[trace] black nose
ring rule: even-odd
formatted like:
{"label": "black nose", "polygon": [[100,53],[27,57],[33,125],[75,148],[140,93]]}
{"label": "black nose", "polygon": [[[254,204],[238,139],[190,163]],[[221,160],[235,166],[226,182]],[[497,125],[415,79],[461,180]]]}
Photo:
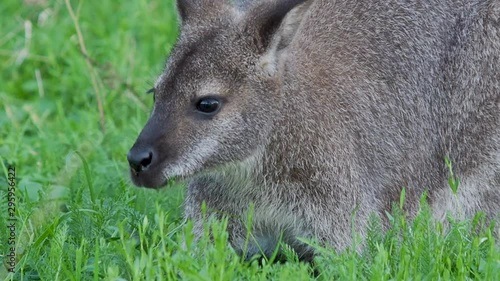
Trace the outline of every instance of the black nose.
{"label": "black nose", "polygon": [[133,171],[137,172],[138,173],[146,169],[151,163],[153,158],[153,154],[151,150],[147,149],[141,150],[136,150],[132,149],[128,154],[127,157],[129,164]]}

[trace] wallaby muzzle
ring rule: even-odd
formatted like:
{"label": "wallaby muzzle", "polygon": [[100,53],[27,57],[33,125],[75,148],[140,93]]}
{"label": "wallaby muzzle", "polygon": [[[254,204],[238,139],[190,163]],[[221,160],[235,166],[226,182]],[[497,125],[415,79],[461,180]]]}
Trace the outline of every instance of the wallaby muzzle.
{"label": "wallaby muzzle", "polygon": [[140,134],[135,143],[127,154],[127,159],[129,163],[132,181],[135,185],[151,188],[158,188],[165,184],[166,180],[162,175],[162,170],[164,165],[165,159],[169,158],[169,153],[164,152],[170,150],[164,139],[163,134],[164,130],[157,120],[152,116]]}

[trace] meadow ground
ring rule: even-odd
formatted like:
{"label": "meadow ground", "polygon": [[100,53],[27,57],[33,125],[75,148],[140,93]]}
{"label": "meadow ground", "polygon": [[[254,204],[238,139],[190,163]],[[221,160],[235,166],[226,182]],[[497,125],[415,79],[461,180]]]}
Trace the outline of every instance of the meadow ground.
{"label": "meadow ground", "polygon": [[[205,238],[195,242],[190,234],[191,223],[182,221],[183,185],[173,186],[158,191],[139,189],[131,185],[127,171],[126,154],[146,120],[152,104],[152,97],[144,94],[153,84],[176,37],[177,28],[173,2],[164,0],[103,1],[89,0],[2,0],[0,6],[0,169],[0,280],[171,280],[176,279],[199,280],[333,280],[468,280],[500,280],[500,250],[492,231],[496,226],[486,226],[480,216],[466,221],[451,221],[450,231],[443,231],[443,226],[431,219],[425,206],[415,220],[409,222],[399,210],[404,200],[395,205],[393,214],[387,214],[393,226],[383,235],[377,219],[373,220],[366,246],[358,252],[350,250],[340,253],[318,247],[319,255],[313,265],[298,262],[293,251],[282,245],[289,262],[282,263],[243,261],[228,247],[224,221],[207,223],[206,232],[213,231],[213,241]],[[9,194],[8,189],[14,183],[16,192]],[[187,247],[178,247],[183,238]]]}

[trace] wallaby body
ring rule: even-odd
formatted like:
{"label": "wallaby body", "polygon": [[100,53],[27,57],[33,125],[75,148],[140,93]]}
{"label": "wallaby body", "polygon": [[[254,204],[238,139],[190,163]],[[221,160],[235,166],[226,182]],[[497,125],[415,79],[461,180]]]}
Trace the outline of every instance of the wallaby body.
{"label": "wallaby body", "polygon": [[[447,211],[461,211],[456,214],[468,216],[482,210],[494,218],[500,209],[500,1],[473,0],[395,1],[370,0],[342,1],[311,0],[307,1],[277,0],[246,2],[234,7],[229,2],[212,0],[177,0],[182,21],[180,38],[172,53],[166,68],[155,86],[156,103],[151,118],[129,154],[134,183],[150,187],[162,186],[170,177],[183,177],[190,180],[184,209],[186,216],[195,220],[195,231],[201,231],[201,203],[206,202],[208,213],[230,216],[229,232],[232,245],[242,252],[247,236],[245,225],[249,207],[253,203],[252,234],[247,254],[271,254],[280,238],[293,247],[303,259],[311,259],[313,252],[296,237],[315,238],[340,250],[351,244],[353,220],[357,231],[364,233],[370,213],[384,214],[399,197],[402,187],[406,188],[405,208],[411,215],[419,209],[419,196],[425,191],[436,217],[443,220]],[[448,186],[449,174],[444,162],[448,156],[461,183],[456,198]]]}

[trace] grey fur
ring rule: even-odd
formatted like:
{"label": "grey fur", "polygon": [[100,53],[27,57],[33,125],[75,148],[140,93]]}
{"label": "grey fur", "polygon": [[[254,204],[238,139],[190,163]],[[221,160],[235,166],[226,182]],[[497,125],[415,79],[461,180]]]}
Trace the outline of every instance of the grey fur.
{"label": "grey fur", "polygon": [[[250,244],[249,255],[259,252],[258,243],[266,254],[271,254],[280,235],[306,260],[313,256],[311,249],[297,241],[296,237],[315,238],[340,250],[351,244],[351,217],[356,207],[356,229],[364,234],[370,213],[384,214],[399,197],[402,187],[406,187],[406,210],[412,215],[419,209],[419,196],[427,190],[430,203],[437,219],[443,220],[446,212],[451,211],[458,216],[469,216],[478,211],[484,211],[491,217],[497,216],[500,205],[500,0],[356,0],[352,1],[326,0],[292,1],[288,0],[244,1],[238,6],[215,0],[177,0],[191,3],[185,11],[180,38],[156,87],[155,110],[132,151],[152,146],[154,153],[152,167],[132,179],[139,185],[157,187],[173,176],[189,179],[189,185],[184,214],[196,222],[195,231],[201,232],[200,204],[205,201],[211,214],[230,214],[230,241],[241,252],[246,235],[245,222],[249,204],[254,203],[253,224],[254,243]],[[212,118],[198,118],[191,107],[194,97],[208,94],[224,96],[227,100],[219,113]],[[447,182],[449,174],[443,162],[446,155],[452,160],[455,173],[461,180],[457,198],[453,197]],[[288,12],[274,30],[266,20],[278,8]]]}

